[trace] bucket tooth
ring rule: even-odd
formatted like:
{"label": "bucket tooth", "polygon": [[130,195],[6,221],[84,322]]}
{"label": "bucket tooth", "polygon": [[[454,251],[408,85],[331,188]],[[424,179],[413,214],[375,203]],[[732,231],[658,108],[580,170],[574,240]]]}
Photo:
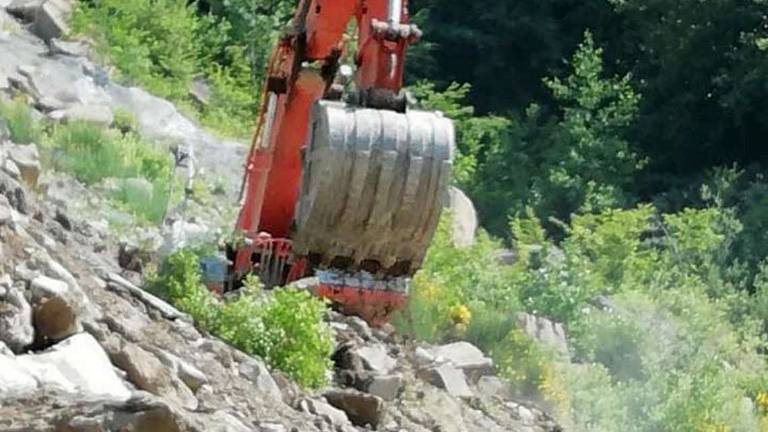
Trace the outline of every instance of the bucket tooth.
{"label": "bucket tooth", "polygon": [[405,114],[390,111],[350,107],[342,103],[321,101],[314,108],[311,136],[306,155],[301,195],[297,205],[294,249],[298,254],[322,256],[326,262],[337,257],[347,257],[355,267],[364,262],[377,261],[384,272],[402,262],[411,262],[409,271],[420,266],[437,224],[450,181],[454,146],[454,131],[452,122],[436,112],[412,111]]}

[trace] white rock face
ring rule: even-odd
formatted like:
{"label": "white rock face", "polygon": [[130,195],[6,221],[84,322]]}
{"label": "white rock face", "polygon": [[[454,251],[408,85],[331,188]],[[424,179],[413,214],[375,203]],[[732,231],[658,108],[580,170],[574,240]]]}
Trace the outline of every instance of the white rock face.
{"label": "white rock face", "polygon": [[475,240],[475,235],[478,228],[478,219],[476,210],[472,202],[462,190],[451,186],[449,193],[450,193],[450,208],[453,218],[453,238],[454,244],[458,247],[468,247],[474,244]]}
{"label": "white rock face", "polygon": [[33,297],[37,299],[48,297],[53,297],[66,296],[70,290],[66,282],[45,276],[38,276],[32,281],[31,286]]}
{"label": "white rock face", "polygon": [[117,375],[105,352],[95,339],[89,334],[82,333],[71,337],[43,353],[19,356],[14,358],[0,357],[0,400],[17,398],[29,395],[39,390],[47,393],[56,392],[72,396],[80,400],[96,400],[127,401],[130,397],[131,393]]}
{"label": "white rock face", "polygon": [[28,396],[32,394],[36,391],[38,384],[34,377],[23,369],[14,357],[0,356],[0,401],[20,398]]}
{"label": "white rock face", "polygon": [[490,366],[492,365],[492,360],[484,355],[482,351],[470,343],[462,341],[444,345],[433,348],[430,353],[437,360],[443,359],[449,361],[455,366],[461,369],[471,369]]}

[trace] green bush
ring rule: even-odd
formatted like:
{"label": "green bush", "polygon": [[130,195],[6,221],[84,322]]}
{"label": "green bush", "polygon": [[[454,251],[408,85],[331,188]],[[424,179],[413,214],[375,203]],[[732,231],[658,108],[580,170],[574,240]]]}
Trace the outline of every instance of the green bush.
{"label": "green bush", "polygon": [[115,65],[125,81],[143,86],[155,94],[175,100],[184,100],[197,68],[198,46],[195,36],[198,25],[194,9],[184,0],[137,0],[128,2],[119,0],[103,0],[92,3],[81,2],[73,21],[75,31],[88,34],[96,40],[98,50]]}
{"label": "green bush", "polygon": [[[507,283],[508,269],[499,265],[495,252],[499,245],[482,232],[473,246],[461,249],[452,244],[452,217],[447,213],[441,220],[423,268],[414,278],[408,308],[394,321],[401,332],[429,341],[438,341],[450,335],[458,336],[466,333],[481,336],[484,334],[472,328],[476,325],[486,326],[491,323],[473,318],[483,315],[480,311],[496,310],[503,311],[509,316],[520,309],[516,303],[518,296],[514,286]],[[466,307],[470,316],[463,311]]]}
{"label": "green bush", "polygon": [[[139,0],[135,1],[106,0],[97,2],[81,1],[73,20],[75,32],[87,35],[96,41],[97,51],[116,68],[122,81],[144,87],[154,94],[172,100],[187,113],[198,117],[204,125],[226,135],[245,137],[251,135],[261,95],[260,86],[270,53],[294,5],[289,1],[255,3],[250,1],[204,2],[188,2],[184,0]],[[211,88],[211,98],[207,104],[199,104],[189,94],[195,79],[204,80]]]}
{"label": "green bush", "polygon": [[159,272],[151,282],[150,287],[156,293],[171,300],[177,307],[190,315],[194,320],[197,326],[208,332],[214,332],[220,327],[219,320],[219,303],[213,294],[208,291],[203,284],[199,269],[199,256],[192,251],[182,250],[166,257]]}
{"label": "green bush", "polygon": [[3,103],[0,99],[0,118],[4,119],[9,129],[11,142],[19,144],[39,143],[42,133],[42,129],[38,123],[33,119],[31,112],[27,104],[22,99],[17,99],[7,103]]}
{"label": "green bush", "polygon": [[[68,124],[55,126],[50,135],[43,140],[44,159],[46,163],[56,169],[71,173],[79,180],[88,185],[96,184],[105,179],[112,178],[118,179],[117,189],[112,198],[136,215],[155,224],[161,222],[169,201],[169,183],[172,179],[173,165],[169,154],[156,148],[133,133],[122,134],[112,130],[104,130],[97,126],[82,122],[74,122]],[[149,190],[141,188],[144,179],[150,186]]]}
{"label": "green bush", "polygon": [[198,326],[245,352],[262,357],[270,366],[282,370],[303,386],[310,388],[320,387],[326,383],[333,345],[333,333],[324,320],[326,312],[325,303],[306,292],[287,288],[278,290],[268,295],[261,292],[258,281],[254,278],[248,278],[244,290],[237,299],[229,302],[221,302],[202,285],[199,269],[199,254],[189,250],[182,250],[167,257],[159,273],[151,283],[151,289],[170,300],[173,304],[192,316]]}
{"label": "green bush", "polygon": [[[575,216],[561,229],[566,235],[558,245],[547,239],[541,221],[530,211],[510,223],[517,260],[514,265],[500,268],[493,258],[498,245],[483,239],[473,248],[457,249],[449,241],[449,224],[445,220],[429,252],[424,270],[417,275],[409,311],[418,330],[415,335],[435,342],[460,338],[474,342],[491,354],[501,374],[508,378],[517,393],[552,403],[562,424],[569,430],[582,431],[757,431],[763,414],[745,409],[745,397],[768,408],[768,390],[762,377],[768,372],[762,349],[766,340],[766,272],[763,268],[748,289],[743,287],[742,266],[733,266],[729,258],[742,228],[733,210],[716,206],[659,215],[651,205],[628,210],[612,210]],[[552,354],[515,328],[514,311],[523,310],[564,323],[569,337],[573,363],[553,362]],[[451,319],[451,308],[458,304],[468,306],[472,320],[460,330]]]}

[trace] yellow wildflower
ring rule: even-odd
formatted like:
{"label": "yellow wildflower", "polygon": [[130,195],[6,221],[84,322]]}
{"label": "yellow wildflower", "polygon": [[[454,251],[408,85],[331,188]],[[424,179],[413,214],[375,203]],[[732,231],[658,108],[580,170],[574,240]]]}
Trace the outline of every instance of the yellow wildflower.
{"label": "yellow wildflower", "polygon": [[470,322],[472,317],[471,312],[467,306],[461,304],[455,306],[451,308],[450,315],[452,320],[454,324],[466,326]]}

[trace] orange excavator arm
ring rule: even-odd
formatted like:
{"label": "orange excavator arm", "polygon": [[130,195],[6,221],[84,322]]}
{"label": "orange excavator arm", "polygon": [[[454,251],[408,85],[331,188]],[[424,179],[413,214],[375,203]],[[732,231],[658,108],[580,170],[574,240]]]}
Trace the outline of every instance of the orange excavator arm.
{"label": "orange excavator arm", "polygon": [[[279,285],[318,269],[357,276],[363,270],[374,282],[352,283],[354,289],[393,278],[411,276],[421,263],[437,222],[442,196],[450,174],[453,139],[452,123],[437,114],[407,111],[403,82],[406,48],[422,36],[417,26],[408,23],[407,0],[300,0],[290,31],[281,38],[270,60],[263,91],[261,112],[246,167],[237,229],[247,240],[234,250],[234,274],[239,277],[256,270],[269,285]],[[345,36],[351,21],[356,20],[358,48],[355,57],[354,93],[345,92],[336,82],[341,60],[345,55]]]}

